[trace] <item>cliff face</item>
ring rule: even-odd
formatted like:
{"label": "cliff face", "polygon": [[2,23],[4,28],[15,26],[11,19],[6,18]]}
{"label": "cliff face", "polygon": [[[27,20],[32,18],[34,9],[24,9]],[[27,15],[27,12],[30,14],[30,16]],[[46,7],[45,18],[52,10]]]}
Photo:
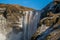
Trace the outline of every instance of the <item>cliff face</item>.
{"label": "cliff face", "polygon": [[9,4],[11,5],[7,4],[0,4],[0,14],[6,18],[8,20],[12,22],[19,21],[19,17],[20,18],[25,15],[25,11],[33,11],[34,9],[21,6],[17,5],[13,5]]}
{"label": "cliff face", "polygon": [[0,4],[0,8],[4,8],[8,9],[8,8],[12,10],[13,9],[18,10],[16,11],[20,10],[25,11],[30,11],[35,9],[25,7],[23,6],[18,5],[8,4]]}
{"label": "cliff face", "polygon": [[60,28],[60,1],[56,0],[57,1],[52,2],[45,7],[41,12],[41,19],[38,27],[36,31],[32,37],[31,40],[58,40],[59,39],[60,40],[59,37],[60,39],[60,31],[59,33],[60,29],[59,26]]}
{"label": "cliff face", "polygon": [[[37,24],[40,17],[40,13],[36,11],[34,11],[34,9],[31,8],[27,8],[27,7],[19,6],[19,5],[0,4],[0,36],[1,37],[0,40],[29,40],[31,38],[32,34],[35,32],[36,29],[37,29]],[[32,25],[34,25],[32,26]],[[35,22],[36,22],[36,23]],[[34,27],[33,27],[34,26]]]}
{"label": "cliff face", "polygon": [[[27,7],[19,6],[19,5],[12,5],[11,4],[9,5],[9,4],[0,4],[0,14],[3,14],[4,17],[8,19],[10,19],[10,17],[13,17],[11,19],[16,20],[16,17],[15,16],[19,15],[18,16],[22,16],[24,11],[33,11],[34,9],[31,8],[27,8]],[[16,15],[14,16],[14,15]],[[9,16],[11,16],[9,17]],[[14,17],[15,17],[15,18]]]}
{"label": "cliff face", "polygon": [[[7,4],[0,4],[0,40],[23,40],[22,37],[24,34],[23,33],[23,29],[25,28],[22,28],[23,24],[23,16],[24,18],[26,14],[24,14],[30,12],[28,11],[33,11],[34,9],[21,6],[17,5],[13,5],[9,4],[11,5]],[[27,11],[27,12],[26,13],[26,11]]]}

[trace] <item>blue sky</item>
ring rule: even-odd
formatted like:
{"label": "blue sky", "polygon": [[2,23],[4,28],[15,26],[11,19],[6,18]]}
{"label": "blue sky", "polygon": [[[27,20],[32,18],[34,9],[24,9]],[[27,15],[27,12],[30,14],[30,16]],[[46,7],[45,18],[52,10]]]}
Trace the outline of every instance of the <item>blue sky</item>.
{"label": "blue sky", "polygon": [[45,7],[48,3],[52,2],[54,0],[0,0],[0,3],[11,4],[18,4],[26,7],[33,8],[37,10],[40,10]]}

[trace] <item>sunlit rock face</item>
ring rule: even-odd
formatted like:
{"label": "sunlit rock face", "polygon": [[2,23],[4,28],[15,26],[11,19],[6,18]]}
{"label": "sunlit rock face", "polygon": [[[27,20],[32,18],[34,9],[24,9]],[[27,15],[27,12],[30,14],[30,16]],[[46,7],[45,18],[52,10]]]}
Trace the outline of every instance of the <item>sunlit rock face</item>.
{"label": "sunlit rock face", "polygon": [[[21,39],[22,35],[22,20],[19,20],[19,23],[16,19],[17,22],[11,22],[10,20],[8,21],[1,13],[0,18],[0,40],[17,40]],[[9,23],[9,21],[10,21],[10,22]],[[21,22],[20,23],[20,21],[21,21]],[[12,25],[12,23],[13,23],[13,24]],[[20,36],[21,36],[21,37],[20,38]]]}
{"label": "sunlit rock face", "polygon": [[[30,8],[27,8],[22,6],[18,6],[18,5],[6,5],[6,4],[0,4],[0,40],[26,40],[26,37],[29,37],[30,36],[30,38],[27,38],[27,40],[30,39],[31,37],[30,35],[32,35],[32,33],[30,34],[30,32],[33,32],[33,31],[30,31],[31,28],[32,28],[32,26],[31,27],[30,26],[27,26],[27,24],[30,24],[31,18],[33,19],[33,14],[36,14],[35,17],[37,16],[38,17],[37,13],[33,13],[31,10],[34,10]],[[36,26],[36,28],[33,28],[34,31],[38,27]],[[27,36],[25,35],[28,34]],[[27,29],[29,29],[28,31]],[[29,16],[31,16],[29,17]],[[29,32],[29,34],[28,33]],[[35,19],[35,18],[34,19]],[[32,24],[31,24],[32,25]],[[37,24],[36,25],[37,25]],[[28,35],[29,35],[29,36]]]}
{"label": "sunlit rock face", "polygon": [[[1,15],[0,20],[1,25],[0,28],[0,40],[30,40],[32,36],[35,32],[37,28],[37,25],[39,21],[40,17],[40,11],[37,11],[30,8],[26,8],[21,6],[15,5],[6,5],[0,4],[0,13],[1,13],[0,17]],[[2,21],[2,19],[3,19],[3,20]]]}

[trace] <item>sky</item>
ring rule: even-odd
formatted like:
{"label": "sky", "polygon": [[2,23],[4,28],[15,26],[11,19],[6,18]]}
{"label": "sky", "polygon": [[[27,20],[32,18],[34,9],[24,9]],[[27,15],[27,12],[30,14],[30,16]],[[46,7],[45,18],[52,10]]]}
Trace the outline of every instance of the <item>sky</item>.
{"label": "sky", "polygon": [[0,3],[9,4],[16,4],[21,5],[26,7],[31,8],[38,10],[40,10],[45,7],[48,3],[52,2],[54,0],[0,0]]}

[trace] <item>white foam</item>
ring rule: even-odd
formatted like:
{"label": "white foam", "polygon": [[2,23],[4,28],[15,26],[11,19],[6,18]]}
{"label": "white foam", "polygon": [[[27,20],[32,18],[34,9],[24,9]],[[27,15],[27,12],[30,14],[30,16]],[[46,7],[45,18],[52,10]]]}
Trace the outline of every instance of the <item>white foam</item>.
{"label": "white foam", "polygon": [[6,36],[1,33],[0,34],[0,40],[6,40]]}

